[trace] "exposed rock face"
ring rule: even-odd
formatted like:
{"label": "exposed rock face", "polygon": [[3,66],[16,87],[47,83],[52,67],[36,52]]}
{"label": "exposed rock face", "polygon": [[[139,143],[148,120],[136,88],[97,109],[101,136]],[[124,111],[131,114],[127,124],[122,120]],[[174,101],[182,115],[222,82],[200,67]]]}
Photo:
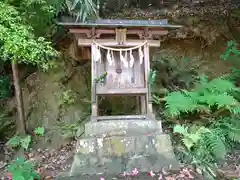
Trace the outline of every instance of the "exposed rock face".
{"label": "exposed rock face", "polygon": [[[90,111],[89,105],[90,87],[89,85],[90,81],[90,68],[89,63],[84,66],[79,66],[73,67],[68,61],[63,67],[62,65],[48,73],[40,72],[35,72],[28,77],[22,85],[25,110],[28,131],[32,131],[34,128],[44,126],[46,130],[46,134],[43,139],[50,142],[51,146],[57,148],[63,144],[65,139],[67,140],[77,135],[77,127],[81,128],[78,133],[80,135],[85,131],[81,124],[86,121]],[[14,110],[15,104],[14,99],[8,103],[9,109],[11,105]],[[45,142],[38,145],[42,147],[42,145],[49,146],[49,144]]]}

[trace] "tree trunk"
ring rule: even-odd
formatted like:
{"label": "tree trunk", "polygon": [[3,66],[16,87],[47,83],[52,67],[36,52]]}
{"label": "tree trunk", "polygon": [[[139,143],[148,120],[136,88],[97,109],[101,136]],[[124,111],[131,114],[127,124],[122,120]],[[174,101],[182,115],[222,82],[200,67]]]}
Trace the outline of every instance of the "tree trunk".
{"label": "tree trunk", "polygon": [[12,60],[11,65],[12,67],[13,79],[15,90],[15,95],[17,104],[18,120],[16,120],[16,130],[17,134],[24,135],[26,134],[26,129],[25,120],[24,109],[23,102],[22,91],[20,86],[18,70],[17,63],[15,60]]}

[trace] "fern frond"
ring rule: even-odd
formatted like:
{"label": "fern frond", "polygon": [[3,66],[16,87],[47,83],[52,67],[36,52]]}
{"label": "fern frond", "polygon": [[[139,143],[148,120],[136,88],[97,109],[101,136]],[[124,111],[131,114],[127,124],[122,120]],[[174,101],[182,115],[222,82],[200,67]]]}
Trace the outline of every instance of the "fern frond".
{"label": "fern frond", "polygon": [[236,87],[234,83],[226,79],[218,78],[216,78],[212,80],[207,83],[206,83],[202,86],[201,91],[204,92],[208,91],[214,93],[219,93],[217,94],[225,93],[233,91],[233,90],[237,88]]}
{"label": "fern frond", "polygon": [[228,137],[231,141],[240,143],[240,129],[235,128],[231,128],[233,129],[229,130],[228,135]]}
{"label": "fern frond", "polygon": [[203,137],[204,141],[201,142],[204,143],[211,154],[218,160],[223,160],[225,157],[227,153],[226,147],[224,142],[223,141],[218,135],[219,134],[212,133],[208,133]]}
{"label": "fern frond", "polygon": [[197,108],[197,105],[195,101],[191,98],[185,94],[181,92],[174,92],[170,93],[164,98],[166,102],[166,106],[167,114],[168,114],[173,117],[176,117],[180,115],[181,113],[193,111]]}
{"label": "fern frond", "polygon": [[182,135],[187,135],[188,133],[188,128],[178,124],[176,125],[175,125],[173,129],[173,133],[178,133]]}
{"label": "fern frond", "polygon": [[198,99],[200,103],[202,103],[206,104],[210,107],[215,106],[215,105],[219,107],[218,108],[230,106],[233,106],[237,104],[237,102],[234,98],[234,97],[225,93],[223,93],[220,95],[218,94],[212,93],[208,92],[210,93],[205,93],[204,96],[199,96]]}
{"label": "fern frond", "polygon": [[238,106],[234,107],[229,107],[228,109],[232,114],[236,115],[240,114],[240,107]]}

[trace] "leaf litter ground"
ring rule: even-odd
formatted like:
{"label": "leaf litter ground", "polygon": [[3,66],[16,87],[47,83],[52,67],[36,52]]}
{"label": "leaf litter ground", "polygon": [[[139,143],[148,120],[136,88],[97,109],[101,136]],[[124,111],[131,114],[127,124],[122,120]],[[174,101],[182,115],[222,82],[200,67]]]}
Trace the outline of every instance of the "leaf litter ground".
{"label": "leaf litter ground", "polygon": [[[54,180],[58,174],[69,169],[73,160],[74,153],[75,147],[75,141],[68,144],[57,150],[55,149],[33,149],[25,153],[26,159],[35,162],[37,167],[37,171],[41,174],[42,180]],[[119,175],[118,174],[114,175],[108,175],[84,176],[80,179],[85,180],[149,180],[181,180],[187,180],[191,179],[198,180],[204,179],[199,175],[198,175],[194,169],[186,166],[188,165],[183,165],[181,171],[177,172],[165,172],[163,169],[159,172],[154,172],[154,176],[151,176],[151,173],[140,173],[133,175],[129,175],[123,176],[123,174]],[[236,153],[229,155],[226,162],[221,169],[221,173],[227,174],[232,177],[237,177],[239,172],[238,167],[240,163],[240,151],[236,151]],[[7,179],[7,162],[0,161],[0,179],[3,180]]]}

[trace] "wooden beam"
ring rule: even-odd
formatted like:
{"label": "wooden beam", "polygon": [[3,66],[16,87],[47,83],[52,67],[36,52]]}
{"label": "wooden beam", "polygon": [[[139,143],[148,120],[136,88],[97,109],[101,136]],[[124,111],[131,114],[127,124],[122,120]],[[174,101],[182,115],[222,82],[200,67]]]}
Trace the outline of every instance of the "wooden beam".
{"label": "wooden beam", "polygon": [[[83,28],[81,29],[69,29],[69,32],[75,34],[83,34],[88,33],[92,31],[91,29]],[[115,29],[95,29],[97,35],[98,34],[100,33],[101,34],[115,34]]]}
{"label": "wooden beam", "polygon": [[[127,47],[136,46],[146,41],[144,40],[126,40],[126,43],[122,45],[119,45],[115,39],[96,39],[95,41],[100,44],[104,46],[110,46]],[[81,46],[91,46],[92,42],[93,42],[92,39],[78,39],[78,45]],[[160,47],[160,40],[148,40],[148,45],[151,47]]]}
{"label": "wooden beam", "polygon": [[128,96],[135,95],[133,96],[138,95],[142,95],[146,94],[147,96],[148,89],[146,88],[137,88],[121,89],[109,89],[105,87],[98,87],[96,91],[97,95],[112,95],[110,96],[115,95],[130,95]]}
{"label": "wooden beam", "polygon": [[[168,34],[168,30],[160,28],[161,29],[157,28],[159,29],[154,29],[148,28],[147,33],[146,31],[147,35],[148,33],[152,35],[166,35]],[[75,34],[88,34],[92,32],[92,29],[88,28],[81,28],[75,29],[71,28],[73,29],[69,29],[69,32]],[[145,33],[145,30],[146,29],[138,28],[134,28],[136,29],[130,28],[126,30],[126,34],[132,34],[130,35],[137,34],[141,34]],[[96,28],[95,31],[96,34],[114,34],[116,33],[115,29],[100,29]]]}

